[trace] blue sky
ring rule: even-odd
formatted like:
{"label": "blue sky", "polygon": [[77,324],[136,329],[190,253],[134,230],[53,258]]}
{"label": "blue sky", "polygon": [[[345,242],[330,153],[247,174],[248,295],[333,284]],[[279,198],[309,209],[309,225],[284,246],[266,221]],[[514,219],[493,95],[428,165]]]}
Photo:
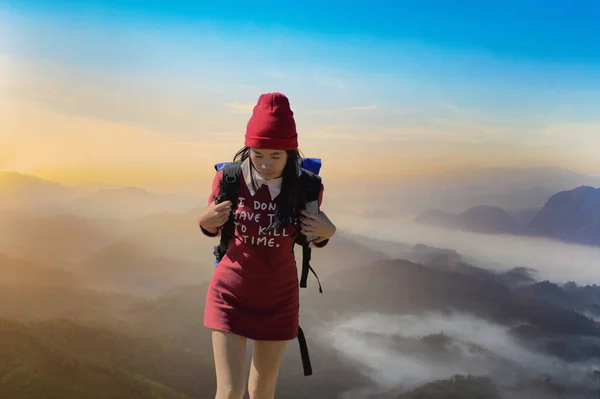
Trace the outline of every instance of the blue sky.
{"label": "blue sky", "polygon": [[[456,156],[442,161],[452,165],[462,158],[474,165],[492,159],[497,163],[514,163],[515,148],[526,145],[532,163],[552,162],[584,171],[600,170],[600,162],[590,148],[599,143],[600,113],[600,1],[426,1],[417,2],[330,2],[274,3],[265,2],[103,1],[70,2],[12,1],[0,4],[0,52],[13,75],[10,94],[67,115],[89,117],[167,134],[175,140],[230,140],[234,131],[242,129],[250,108],[260,92],[278,90],[289,95],[305,130],[307,147],[315,149],[314,138],[329,138],[340,150],[359,155],[385,150],[430,163],[440,158],[442,150],[452,149]],[[364,141],[368,133],[375,141]]]}
{"label": "blue sky", "polygon": [[[238,53],[248,61],[277,59],[281,65],[319,64],[324,68],[350,70],[366,76],[408,74],[415,78],[467,93],[482,86],[504,90],[537,90],[541,88],[568,92],[599,88],[600,76],[600,1],[513,1],[491,2],[466,1],[450,2],[440,0],[414,2],[370,1],[348,6],[348,2],[329,1],[325,6],[321,2],[283,3],[229,1],[225,4],[218,2],[167,1],[119,1],[51,2],[29,1],[9,2],[20,38],[7,47],[13,52],[62,59],[71,63],[89,62],[110,69],[127,65],[115,40],[134,41],[136,36],[149,35],[168,37],[184,52],[187,43],[187,57],[193,58],[192,49],[207,45],[202,40],[209,35],[218,35],[226,44],[221,52],[215,47],[207,49],[212,53],[204,59],[228,61]],[[146,68],[162,65],[159,59],[149,59]],[[137,68],[135,54],[129,66]],[[75,29],[86,34],[71,36]],[[57,40],[49,39],[58,34]]]}
{"label": "blue sky", "polygon": [[548,0],[463,1],[424,0],[419,2],[397,1],[380,1],[356,2],[351,7],[347,1],[310,1],[283,3],[229,1],[225,4],[216,2],[178,1],[102,1],[81,2],[33,1],[8,2],[10,9],[27,13],[43,13],[58,18],[80,18],[85,22],[89,18],[106,23],[124,23],[144,24],[158,28],[165,24],[193,24],[199,21],[213,21],[224,27],[232,27],[238,24],[249,24],[269,28],[281,26],[296,32],[342,40],[351,37],[365,37],[377,40],[414,42],[449,49],[480,50],[493,53],[501,57],[529,59],[557,63],[577,63],[597,65],[600,60],[600,46],[597,41],[600,31],[600,3],[593,0],[567,1]]}

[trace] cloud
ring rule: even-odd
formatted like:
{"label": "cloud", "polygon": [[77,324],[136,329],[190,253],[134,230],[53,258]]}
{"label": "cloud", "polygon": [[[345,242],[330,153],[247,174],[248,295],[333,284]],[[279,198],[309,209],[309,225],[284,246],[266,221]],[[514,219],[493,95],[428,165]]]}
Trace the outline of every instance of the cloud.
{"label": "cloud", "polygon": [[[166,84],[124,74],[108,75],[45,63],[37,66],[13,60],[0,62],[13,72],[13,76],[2,83],[5,96],[36,102],[64,114],[96,118],[102,120],[185,137],[216,137],[210,132],[243,130],[255,102],[219,101],[212,96],[201,97],[193,94],[196,89]],[[468,144],[497,143],[523,140],[511,124],[499,122],[488,115],[449,103],[419,106],[415,104],[401,105],[377,102],[354,103],[341,97],[338,106],[317,107],[306,93],[295,93],[294,106],[299,127],[307,137],[319,137],[331,140],[346,140],[362,142],[368,139],[379,142],[404,143],[408,142]],[[300,80],[330,78],[331,72],[318,68],[308,69]],[[221,96],[247,98],[251,95],[237,85],[227,90],[221,90]],[[331,98],[339,98],[337,94],[328,93],[317,101],[325,103]]]}
{"label": "cloud", "polygon": [[546,279],[559,283],[563,283],[571,280],[581,284],[598,284],[598,271],[600,267],[600,248],[566,243],[544,238],[507,235],[491,235],[451,230],[410,222],[399,224],[398,220],[366,219],[345,216],[337,219],[337,224],[340,229],[345,229],[354,233],[391,242],[398,242],[410,245],[424,244],[440,248],[452,248],[468,258],[477,259],[480,264],[502,270],[508,270],[516,266],[526,265],[536,270],[540,279]]}
{"label": "cloud", "polygon": [[198,164],[212,162],[206,158],[215,155],[226,156],[234,148],[221,140],[215,140],[208,137],[200,138],[184,138],[161,132],[124,124],[87,117],[61,114],[41,105],[15,100],[0,99],[0,108],[7,113],[2,122],[4,135],[0,135],[0,147],[12,154],[11,163],[25,170],[45,170],[68,167],[85,169],[88,164],[125,165],[132,169],[145,164],[150,174],[152,167],[180,167],[184,165],[195,169]]}
{"label": "cloud", "polygon": [[[378,389],[373,389],[372,394],[387,397],[384,393],[407,391],[430,381],[449,378],[456,374],[469,374],[477,376],[491,376],[502,379],[504,383],[514,381],[525,373],[573,378],[573,371],[588,369],[585,365],[568,365],[557,358],[528,350],[516,342],[508,333],[508,328],[479,319],[467,314],[455,313],[451,314],[429,313],[414,315],[394,315],[371,313],[344,315],[325,324],[319,331],[319,338],[349,360],[348,364],[354,367],[373,380]],[[440,353],[420,341],[422,337],[442,333],[452,340],[448,348],[451,358],[442,358]],[[474,352],[473,347],[482,348]]]}
{"label": "cloud", "polygon": [[587,173],[597,174],[598,169],[600,166],[597,149],[600,148],[600,122],[590,123],[570,123],[559,123],[549,124],[542,128],[535,131],[526,138],[527,143],[530,147],[543,151],[552,156],[556,164],[573,165],[572,168],[589,171]]}
{"label": "cloud", "polygon": [[84,117],[156,131],[182,138],[204,138],[212,130],[232,130],[243,125],[243,120],[238,117],[227,117],[227,113],[223,112],[220,97],[231,96],[225,92],[209,96],[198,96],[195,91],[204,89],[200,86],[180,86],[176,79],[167,83],[143,74],[130,74],[123,72],[117,72],[113,74],[80,69],[48,62],[34,63],[12,58],[0,59],[1,72],[7,71],[8,79],[0,79],[0,98],[39,105],[55,112],[76,117]]}
{"label": "cloud", "polygon": [[227,103],[224,105],[228,108],[228,112],[238,114],[242,114],[247,115],[251,114],[255,105],[256,104],[250,103],[243,103],[229,102],[231,103]]}
{"label": "cloud", "polygon": [[378,110],[380,109],[379,105],[375,104],[370,104],[368,105],[354,106],[350,106],[341,108],[341,110],[346,111],[369,111]]}
{"label": "cloud", "polygon": [[537,130],[537,134],[550,137],[553,136],[565,136],[571,139],[582,139],[587,140],[592,138],[600,144],[600,122],[596,123],[557,123],[552,125],[548,125],[541,129]]}
{"label": "cloud", "polygon": [[[396,102],[377,93],[383,86],[366,84],[366,78],[325,68],[296,66],[285,73],[300,73],[292,80],[287,80],[278,88],[291,96],[303,148],[313,148],[332,156],[337,153],[376,156],[375,149],[386,151],[386,157],[397,158],[400,150],[406,161],[395,163],[396,173],[437,163],[478,162],[488,156],[492,146],[496,148],[494,157],[498,162],[515,154],[498,150],[520,144],[538,147],[538,155],[552,146],[565,152],[575,148],[595,159],[590,149],[594,141],[590,138],[586,149],[559,137],[544,142],[527,127],[447,101],[439,103],[408,99]],[[23,104],[73,118],[74,124],[81,118],[116,126],[163,134],[172,143],[202,142],[212,140],[219,145],[237,147],[258,93],[268,90],[265,81],[254,80],[252,89],[242,84],[260,68],[253,62],[243,71],[233,70],[233,78],[226,82],[191,79],[183,74],[167,79],[150,70],[132,71],[117,69],[108,74],[105,70],[81,69],[70,64],[64,65],[46,61],[31,62],[4,56],[0,58],[0,97],[8,103]],[[328,79],[340,79],[334,86],[343,87],[344,93],[326,88]],[[13,133],[27,136],[34,133],[12,129]],[[364,167],[357,164],[347,170],[361,171]],[[328,148],[323,150],[320,140],[328,140]],[[66,127],[72,122],[61,118],[61,124]],[[39,132],[48,131],[47,126],[38,126]],[[23,118],[31,118],[24,112],[18,111]],[[220,70],[215,72],[220,77],[227,74]],[[479,150],[487,146],[487,152]]]}
{"label": "cloud", "polygon": [[359,127],[354,126],[346,132],[334,132],[341,127],[334,126],[324,127],[323,132],[307,135],[308,137],[344,141],[371,143],[378,142],[388,143],[392,145],[396,143],[416,142],[421,143],[427,142],[444,143],[477,143],[477,141],[470,141],[453,136],[443,132],[411,130],[403,130],[400,128],[390,128],[380,132],[374,131],[368,132],[364,131],[360,132],[356,132],[356,130],[363,130]]}
{"label": "cloud", "polygon": [[495,117],[483,112],[447,103],[421,104],[400,104],[371,102],[362,104],[341,104],[336,107],[317,108],[313,107],[301,110],[297,115],[303,126],[303,131],[332,140],[370,141],[396,143],[447,144],[483,145],[494,146],[525,144],[531,127]]}
{"label": "cloud", "polygon": [[[474,145],[482,144],[488,142],[495,142],[499,143],[512,137],[509,127],[472,123],[466,121],[443,118],[428,117],[417,113],[404,118],[380,112],[380,108],[370,107],[366,110],[375,112],[370,116],[362,118],[345,118],[348,120],[335,123],[319,124],[312,124],[306,136],[335,140],[362,142],[387,142],[391,144],[414,143],[427,144],[444,143]],[[336,112],[354,112],[356,117],[357,112],[341,108],[331,114],[331,119],[338,119]]]}

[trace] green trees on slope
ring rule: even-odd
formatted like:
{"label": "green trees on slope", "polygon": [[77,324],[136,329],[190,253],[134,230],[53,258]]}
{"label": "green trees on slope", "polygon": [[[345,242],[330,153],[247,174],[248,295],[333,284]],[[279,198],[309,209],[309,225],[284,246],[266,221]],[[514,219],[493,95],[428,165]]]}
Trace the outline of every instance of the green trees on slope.
{"label": "green trees on slope", "polygon": [[146,337],[121,332],[117,333],[105,328],[82,325],[66,320],[60,320],[27,324],[0,319],[0,397],[15,399],[35,398],[40,399],[115,399],[119,398],[138,399],[189,399],[209,390],[206,377],[200,374],[203,368],[195,357],[178,348],[166,348]]}

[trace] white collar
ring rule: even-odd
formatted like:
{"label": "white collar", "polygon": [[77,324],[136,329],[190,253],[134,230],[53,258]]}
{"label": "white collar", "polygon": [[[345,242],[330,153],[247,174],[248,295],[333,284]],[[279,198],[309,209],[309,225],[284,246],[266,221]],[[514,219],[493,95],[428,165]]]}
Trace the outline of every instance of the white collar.
{"label": "white collar", "polygon": [[[272,199],[276,198],[279,194],[281,190],[282,177],[277,178],[268,180],[264,179],[255,169],[250,167],[250,159],[245,159],[241,166],[244,179],[246,184],[252,196],[255,196],[256,192],[254,185],[258,190],[263,184],[267,185]],[[255,185],[252,184],[252,178],[254,181]]]}

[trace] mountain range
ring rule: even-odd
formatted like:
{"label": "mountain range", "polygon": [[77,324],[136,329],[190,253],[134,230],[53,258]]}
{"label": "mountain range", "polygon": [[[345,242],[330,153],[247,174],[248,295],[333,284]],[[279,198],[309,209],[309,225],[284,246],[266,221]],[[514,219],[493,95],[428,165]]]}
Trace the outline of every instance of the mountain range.
{"label": "mountain range", "polygon": [[354,184],[348,183],[344,190],[344,201],[336,201],[336,207],[355,209],[354,212],[366,217],[375,218],[396,219],[400,216],[409,216],[413,218],[418,213],[433,209],[456,214],[477,205],[503,208],[510,213],[521,210],[540,209],[552,194],[582,186],[600,187],[600,178],[557,167],[513,168],[474,168],[458,172],[446,173],[435,176],[421,176],[400,181],[393,181],[374,178],[369,182],[360,182],[360,189]]}
{"label": "mountain range", "polygon": [[206,197],[200,197],[190,194],[168,194],[154,193],[138,187],[115,187],[95,189],[80,187],[73,187],[15,172],[0,172],[0,212],[16,212],[39,216],[51,216],[59,214],[66,214],[89,218],[108,218],[131,219],[151,214],[163,212],[181,213],[197,207],[206,202]]}
{"label": "mountain range", "polygon": [[534,236],[560,240],[565,242],[596,246],[600,245],[600,188],[581,186],[570,190],[561,191],[550,196],[543,206],[537,210],[529,209],[511,213],[498,207],[480,205],[472,207],[459,214],[454,214],[438,210],[431,210],[420,213],[415,222],[435,225],[446,228],[492,234],[510,234]]}
{"label": "mountain range", "polygon": [[[201,235],[195,220],[205,198],[162,195],[136,189],[82,190],[13,174],[0,188],[0,247],[0,398],[88,399],[137,398],[192,399],[214,396],[215,377],[210,334],[203,326],[203,310],[208,281],[214,270],[212,247],[218,241]],[[308,341],[314,376],[304,377],[297,342],[290,342],[280,374],[277,395],[284,398],[481,399],[582,399],[597,396],[600,354],[600,286],[573,281],[558,283],[537,278],[536,270],[523,264],[506,270],[494,270],[486,260],[468,258],[455,249],[378,240],[340,229],[326,248],[313,250],[311,263],[323,285],[322,295],[312,273],[306,289],[301,289],[301,324]],[[526,207],[506,208],[471,203],[464,215],[448,216],[447,227],[501,233],[537,235],[550,231],[555,238],[587,236],[594,223],[597,190],[587,186],[550,193],[538,206],[523,196]],[[450,212],[444,209],[428,221],[436,224]],[[520,187],[534,187],[540,179],[524,179]],[[577,176],[564,173],[564,184]],[[459,183],[475,181],[472,174]],[[547,171],[538,172],[551,183]]]}
{"label": "mountain range", "polygon": [[[396,218],[400,215],[411,215],[431,209],[437,209],[445,212],[456,213],[475,205],[492,206],[510,210],[540,209],[550,196],[561,191],[584,185],[595,187],[600,186],[600,177],[586,175],[569,170],[555,167],[542,167],[523,169],[497,169],[474,168],[460,172],[450,173],[440,176],[423,176],[418,178],[392,182],[374,177],[371,181],[347,182],[326,178],[327,205],[338,212],[378,218]],[[206,203],[210,181],[198,182],[206,187],[205,194],[198,195],[185,193],[177,194],[154,193],[137,187],[115,187],[91,184],[74,187],[15,172],[0,171],[0,214],[4,211],[18,212],[39,216],[66,214],[87,218],[109,218],[130,219],[163,212],[182,213],[201,206]],[[377,193],[377,200],[373,201],[373,193]]]}
{"label": "mountain range", "polygon": [[[404,259],[372,259],[351,267],[343,267],[321,278],[325,294],[319,294],[313,277],[302,294],[301,323],[306,332],[315,375],[304,378],[296,344],[287,350],[277,393],[290,398],[327,397],[386,398],[400,399],[456,397],[501,398],[583,398],[594,393],[593,367],[584,365],[600,358],[600,327],[583,312],[598,305],[599,286],[558,285],[530,278],[526,269],[500,273],[467,263],[454,250],[421,246],[411,247],[409,257],[420,258],[421,264]],[[136,285],[126,279],[118,292],[87,288],[66,279],[62,285],[32,275],[4,282],[0,294],[0,365],[0,396],[16,399],[34,397],[89,398],[198,398],[210,396],[215,387],[209,332],[202,327],[202,312],[207,283],[183,284],[152,297],[130,292],[125,284]],[[362,363],[385,347],[390,362],[397,358],[427,366],[428,372],[395,370],[397,377],[385,377],[385,361]],[[343,260],[352,257],[344,254],[361,248],[361,243],[349,241],[339,244],[333,255]],[[467,325],[477,319],[486,334],[505,334],[506,338],[478,335]],[[411,336],[407,327],[389,328],[402,319],[421,332]],[[17,267],[25,261],[5,256],[2,267]],[[514,340],[515,348],[495,346],[493,342],[505,339]],[[367,347],[352,346],[351,336]],[[523,353],[523,358],[507,356],[507,352]],[[326,263],[314,262],[321,269],[328,267]],[[417,372],[414,381],[404,379]],[[548,363],[540,367],[536,358]]]}

